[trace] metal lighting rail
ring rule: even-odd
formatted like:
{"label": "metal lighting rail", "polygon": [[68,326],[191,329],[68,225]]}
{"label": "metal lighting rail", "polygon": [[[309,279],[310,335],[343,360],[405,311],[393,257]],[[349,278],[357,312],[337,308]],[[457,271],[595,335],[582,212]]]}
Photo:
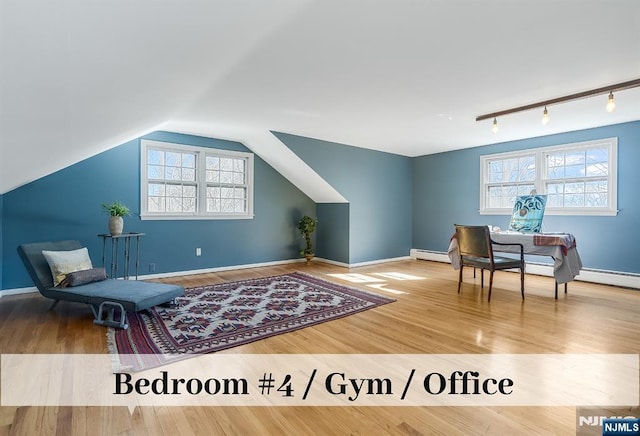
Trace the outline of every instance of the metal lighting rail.
{"label": "metal lighting rail", "polygon": [[594,89],[547,100],[496,112],[478,116],[476,117],[476,121],[481,121],[487,119],[496,118],[505,115],[542,107],[551,105],[563,102],[575,100],[597,95],[636,87],[640,87],[640,79],[635,79],[633,80]]}

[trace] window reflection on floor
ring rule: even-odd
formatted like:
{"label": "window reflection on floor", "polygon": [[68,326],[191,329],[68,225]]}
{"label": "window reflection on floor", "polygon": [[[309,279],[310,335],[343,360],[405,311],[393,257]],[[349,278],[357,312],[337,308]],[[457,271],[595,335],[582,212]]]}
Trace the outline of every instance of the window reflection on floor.
{"label": "window reflection on floor", "polygon": [[424,280],[426,277],[415,276],[403,273],[390,271],[388,272],[374,273],[370,275],[357,273],[333,274],[329,274],[327,275],[354,283],[364,284],[368,287],[381,291],[393,294],[405,294],[406,292],[387,287],[390,281],[420,280]]}
{"label": "window reflection on floor", "polygon": [[363,274],[349,273],[344,274],[327,274],[330,276],[345,280],[354,283],[364,283],[381,282],[385,282],[385,280],[373,277],[368,275]]}

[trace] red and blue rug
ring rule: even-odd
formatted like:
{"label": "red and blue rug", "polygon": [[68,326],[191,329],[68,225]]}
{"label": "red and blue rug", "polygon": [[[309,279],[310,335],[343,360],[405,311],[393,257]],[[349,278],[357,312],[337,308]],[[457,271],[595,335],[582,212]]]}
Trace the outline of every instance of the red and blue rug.
{"label": "red and blue rug", "polygon": [[125,330],[108,329],[109,352],[118,355],[121,364],[133,370],[150,368],[186,358],[190,355],[214,352],[343,317],[395,301],[390,298],[348,287],[305,274],[297,272],[290,274],[196,287],[185,289],[185,296],[177,298],[177,306],[172,308],[157,306],[141,312],[128,314],[129,328]]}

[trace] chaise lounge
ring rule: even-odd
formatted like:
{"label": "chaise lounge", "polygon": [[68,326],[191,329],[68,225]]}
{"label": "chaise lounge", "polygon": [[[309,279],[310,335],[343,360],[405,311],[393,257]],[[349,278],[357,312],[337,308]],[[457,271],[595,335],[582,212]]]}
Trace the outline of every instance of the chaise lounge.
{"label": "chaise lounge", "polygon": [[17,250],[28,272],[39,291],[45,297],[55,300],[52,308],[60,301],[70,301],[88,304],[91,308],[95,318],[94,323],[99,325],[108,326],[124,329],[128,328],[126,312],[131,311],[136,312],[158,305],[172,302],[175,298],[184,295],[184,288],[176,285],[130,280],[107,279],[106,275],[90,280],[99,280],[85,283],[81,280],[78,284],[68,287],[54,286],[54,279],[50,265],[42,251],[61,252],[69,252],[83,248],[79,241],[68,240],[66,241],[33,243],[19,245]]}

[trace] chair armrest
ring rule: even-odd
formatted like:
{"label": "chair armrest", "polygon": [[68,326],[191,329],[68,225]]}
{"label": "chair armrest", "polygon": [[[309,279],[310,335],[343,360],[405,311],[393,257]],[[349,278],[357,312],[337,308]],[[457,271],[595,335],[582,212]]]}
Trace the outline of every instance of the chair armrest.
{"label": "chair armrest", "polygon": [[491,240],[490,239],[491,244],[507,246],[519,246],[520,250],[520,255],[521,261],[525,262],[524,261],[524,249],[523,244],[519,243],[502,243]]}

